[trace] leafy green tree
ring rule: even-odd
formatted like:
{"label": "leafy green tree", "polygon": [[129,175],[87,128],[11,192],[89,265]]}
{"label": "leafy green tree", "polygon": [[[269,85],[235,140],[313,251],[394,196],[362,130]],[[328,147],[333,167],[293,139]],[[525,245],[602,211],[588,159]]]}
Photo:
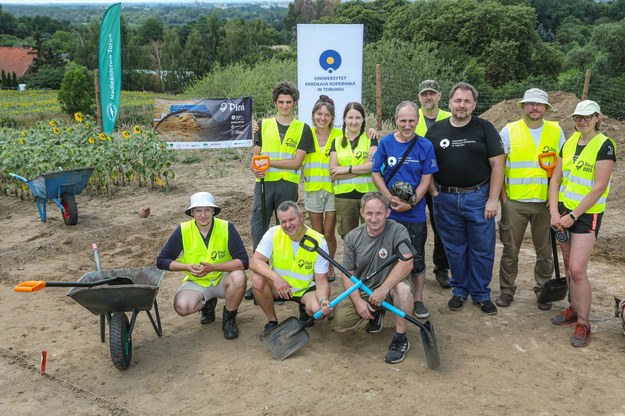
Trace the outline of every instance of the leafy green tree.
{"label": "leafy green tree", "polygon": [[365,43],[374,42],[382,38],[384,25],[384,15],[375,7],[375,3],[367,3],[361,0],[352,0],[352,1],[341,3],[335,8],[335,12],[333,17],[325,20],[327,22],[337,22],[351,24],[364,24],[364,39]]}
{"label": "leafy green tree", "polygon": [[65,67],[56,67],[47,65],[43,65],[36,74],[30,75],[24,78],[23,82],[29,85],[29,88],[36,89],[50,89],[57,90],[60,88],[65,72]]}
{"label": "leafy green tree", "polygon": [[195,77],[201,77],[209,71],[216,57],[209,55],[206,46],[207,40],[198,29],[193,29],[188,38],[182,55],[185,68],[186,68],[194,73]]}
{"label": "leafy green tree", "polygon": [[162,41],[164,37],[164,32],[165,30],[163,22],[161,19],[154,17],[150,17],[139,27],[138,31],[138,35],[140,39],[140,44],[145,45],[151,42],[156,41]]}
{"label": "leafy green tree", "polygon": [[592,42],[600,51],[600,56],[604,54],[604,59],[597,65],[597,69],[609,76],[615,77],[625,73],[625,44],[623,40],[625,39],[625,19],[619,22],[603,24],[595,27],[593,31]]}
{"label": "leafy green tree", "polygon": [[70,62],[67,67],[58,95],[62,110],[71,115],[77,112],[93,115],[95,112],[95,91],[93,74],[86,67]]}

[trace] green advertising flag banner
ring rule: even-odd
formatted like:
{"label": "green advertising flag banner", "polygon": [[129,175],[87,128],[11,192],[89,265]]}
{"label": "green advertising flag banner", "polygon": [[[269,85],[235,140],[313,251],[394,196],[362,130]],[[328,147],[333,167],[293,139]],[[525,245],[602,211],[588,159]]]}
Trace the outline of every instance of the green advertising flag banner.
{"label": "green advertising flag banner", "polygon": [[121,3],[117,3],[108,8],[102,20],[99,35],[99,53],[98,57],[99,65],[99,74],[100,100],[102,116],[102,129],[104,133],[112,133],[114,129],[117,118],[120,103],[121,89],[121,44],[120,25]]}

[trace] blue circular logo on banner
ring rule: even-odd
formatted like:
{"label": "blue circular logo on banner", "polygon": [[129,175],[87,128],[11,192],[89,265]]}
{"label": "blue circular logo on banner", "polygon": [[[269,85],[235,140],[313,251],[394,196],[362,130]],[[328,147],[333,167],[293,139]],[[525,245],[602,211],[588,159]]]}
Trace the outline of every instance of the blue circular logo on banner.
{"label": "blue circular logo on banner", "polygon": [[333,50],[326,50],[320,55],[319,62],[320,66],[325,70],[330,73],[334,72],[336,70],[341,66],[342,60],[341,55],[337,51]]}

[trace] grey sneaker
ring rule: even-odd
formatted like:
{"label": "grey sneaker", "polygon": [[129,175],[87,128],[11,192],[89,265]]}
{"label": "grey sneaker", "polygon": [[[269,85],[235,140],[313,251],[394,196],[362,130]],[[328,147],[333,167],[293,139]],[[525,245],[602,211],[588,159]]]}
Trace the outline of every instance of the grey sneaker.
{"label": "grey sneaker", "polygon": [[385,315],[385,310],[381,309],[373,313],[373,319],[369,320],[365,327],[365,331],[369,333],[376,333],[380,332],[383,328],[384,317]]}
{"label": "grey sneaker", "polygon": [[389,347],[389,349],[386,355],[385,360],[386,363],[392,363],[390,364],[398,363],[404,360],[406,355],[410,348],[410,343],[405,335],[402,340],[396,335],[395,335]]}
{"label": "grey sneaker", "polygon": [[429,317],[430,313],[427,308],[423,301],[415,301],[414,304],[413,312],[416,317],[420,319],[424,319]]}

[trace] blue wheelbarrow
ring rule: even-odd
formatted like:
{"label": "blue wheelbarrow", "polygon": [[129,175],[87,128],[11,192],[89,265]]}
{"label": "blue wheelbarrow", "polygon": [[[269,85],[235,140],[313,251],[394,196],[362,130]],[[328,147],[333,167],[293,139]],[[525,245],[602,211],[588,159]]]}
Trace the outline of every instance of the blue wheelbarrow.
{"label": "blue wheelbarrow", "polygon": [[65,225],[76,225],[78,218],[78,211],[75,196],[81,193],[86,186],[91,176],[94,169],[93,167],[75,169],[46,173],[30,180],[15,174],[9,173],[10,176],[23,182],[28,186],[35,198],[41,221],[46,222],[46,202],[49,198],[56,203],[60,208]]}

